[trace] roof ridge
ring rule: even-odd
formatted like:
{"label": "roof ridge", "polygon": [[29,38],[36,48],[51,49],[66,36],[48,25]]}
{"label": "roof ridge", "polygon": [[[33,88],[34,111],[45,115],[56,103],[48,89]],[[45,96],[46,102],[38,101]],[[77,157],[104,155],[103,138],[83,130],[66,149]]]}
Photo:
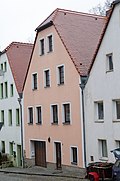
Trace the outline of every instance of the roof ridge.
{"label": "roof ridge", "polygon": [[66,13],[73,14],[80,15],[93,17],[104,18],[107,16],[98,15],[89,13],[82,12],[71,10],[64,9],[58,8],[57,9],[57,13],[59,11],[64,12],[68,12]]}
{"label": "roof ridge", "polygon": [[2,52],[4,52],[8,50],[12,45],[22,45],[33,46],[33,44],[31,43],[20,42],[16,42],[14,41],[12,42],[5,48],[4,49]]}

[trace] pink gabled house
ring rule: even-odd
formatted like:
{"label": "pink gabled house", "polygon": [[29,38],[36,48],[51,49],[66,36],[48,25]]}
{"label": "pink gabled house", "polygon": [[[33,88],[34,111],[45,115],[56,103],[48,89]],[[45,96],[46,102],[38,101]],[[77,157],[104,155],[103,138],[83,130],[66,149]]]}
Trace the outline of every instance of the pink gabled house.
{"label": "pink gabled house", "polygon": [[25,142],[26,158],[32,160],[37,165],[46,167],[48,163],[55,163],[57,168],[61,168],[64,165],[82,167],[86,164],[85,136],[84,131],[85,131],[82,110],[82,92],[80,86],[82,80],[87,77],[89,68],[90,66],[98,44],[104,31],[105,25],[107,22],[107,18],[105,17],[93,15],[60,9],[56,9],[46,20],[37,27],[36,32],[36,37],[32,54],[24,87],[24,118]]}

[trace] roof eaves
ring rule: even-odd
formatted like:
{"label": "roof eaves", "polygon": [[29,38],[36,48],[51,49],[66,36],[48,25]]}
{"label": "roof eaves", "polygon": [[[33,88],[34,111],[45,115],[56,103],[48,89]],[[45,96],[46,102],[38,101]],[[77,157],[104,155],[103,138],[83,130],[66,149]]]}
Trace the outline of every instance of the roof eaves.
{"label": "roof eaves", "polygon": [[40,26],[35,29],[35,31],[39,32],[53,25],[53,21],[51,21],[42,26]]}

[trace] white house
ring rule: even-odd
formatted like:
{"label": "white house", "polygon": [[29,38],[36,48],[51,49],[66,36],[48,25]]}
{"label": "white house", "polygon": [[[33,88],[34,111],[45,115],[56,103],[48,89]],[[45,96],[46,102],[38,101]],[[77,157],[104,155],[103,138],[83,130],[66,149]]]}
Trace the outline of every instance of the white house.
{"label": "white house", "polygon": [[22,92],[23,83],[26,75],[27,69],[29,62],[32,49],[32,45],[30,44],[19,43],[13,42],[4,50],[0,53],[0,121],[3,125],[0,131],[0,149],[2,153],[6,153],[8,154],[10,159],[13,160],[15,165],[20,166],[21,164],[21,137],[20,110],[20,106],[18,100],[19,96]]}
{"label": "white house", "polygon": [[106,24],[106,29],[99,46],[92,64],[88,80],[84,91],[85,105],[85,110],[86,132],[86,141],[87,159],[88,163],[95,161],[103,161],[114,162],[114,157],[110,151],[116,148],[120,147],[120,0],[112,2],[111,9],[112,7],[110,14],[108,24]]}

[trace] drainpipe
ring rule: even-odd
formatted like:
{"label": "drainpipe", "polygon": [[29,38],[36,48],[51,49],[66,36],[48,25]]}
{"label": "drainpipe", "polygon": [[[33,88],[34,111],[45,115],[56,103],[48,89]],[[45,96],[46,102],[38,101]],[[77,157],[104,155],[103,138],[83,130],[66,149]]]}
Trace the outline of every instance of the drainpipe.
{"label": "drainpipe", "polygon": [[83,123],[83,140],[84,154],[84,163],[86,169],[87,166],[86,151],[86,141],[85,126],[85,117],[84,102],[84,89],[87,82],[88,77],[86,76],[82,77],[81,78],[81,84],[80,85],[82,97],[82,109]]}
{"label": "drainpipe", "polygon": [[22,162],[22,168],[24,168],[24,154],[23,141],[23,126],[22,113],[22,102],[21,104],[22,98],[22,93],[19,93],[19,97],[18,100],[20,107],[20,115],[21,121],[20,119],[21,127],[21,148]]}

